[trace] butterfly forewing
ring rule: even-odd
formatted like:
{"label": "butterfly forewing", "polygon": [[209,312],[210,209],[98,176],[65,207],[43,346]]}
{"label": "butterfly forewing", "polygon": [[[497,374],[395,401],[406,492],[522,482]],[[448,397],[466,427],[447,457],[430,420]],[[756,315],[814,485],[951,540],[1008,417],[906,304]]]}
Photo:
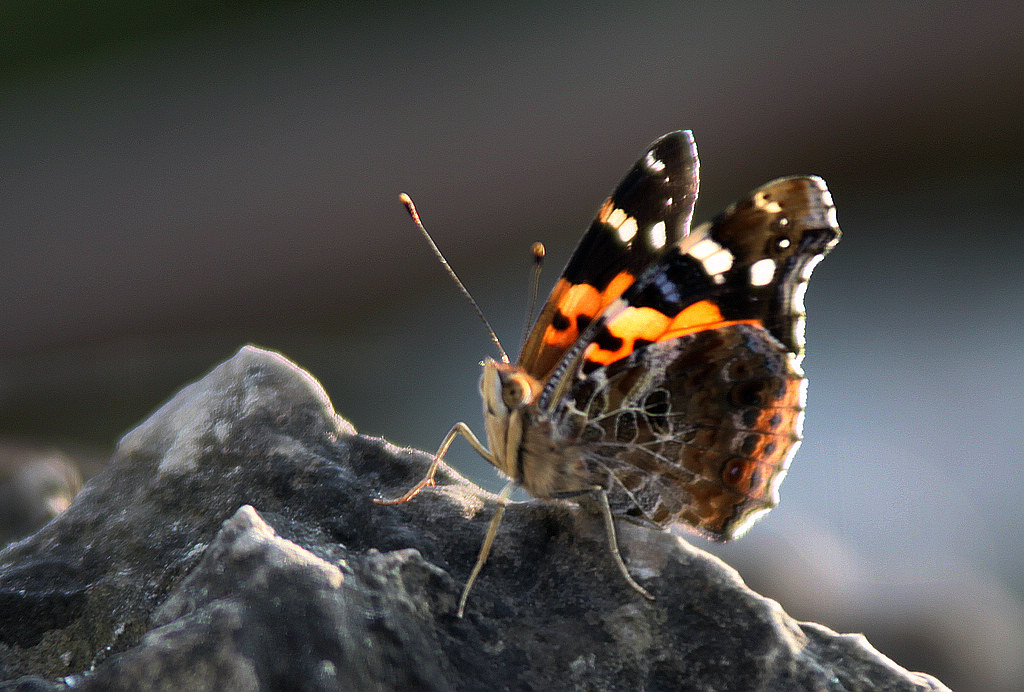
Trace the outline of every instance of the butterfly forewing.
{"label": "butterfly forewing", "polygon": [[650,146],[604,203],[568,263],[545,305],[524,347],[518,364],[529,374],[537,378],[546,376],[590,322],[596,318],[635,281],[637,277],[671,246],[688,233],[698,189],[698,162],[695,144],[690,131],[666,134]]}

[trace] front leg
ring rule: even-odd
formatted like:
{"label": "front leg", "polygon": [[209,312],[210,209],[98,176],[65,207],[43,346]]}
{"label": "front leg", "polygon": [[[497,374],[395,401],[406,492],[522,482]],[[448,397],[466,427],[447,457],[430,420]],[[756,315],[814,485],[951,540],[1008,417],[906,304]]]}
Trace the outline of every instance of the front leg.
{"label": "front leg", "polygon": [[401,504],[410,500],[418,494],[422,489],[435,484],[434,477],[440,462],[457,436],[462,435],[480,455],[492,464],[496,464],[494,455],[481,443],[465,422],[458,422],[451,429],[445,437],[435,454],[425,477],[401,497],[392,500],[374,499],[373,503],[381,505],[394,505]]}

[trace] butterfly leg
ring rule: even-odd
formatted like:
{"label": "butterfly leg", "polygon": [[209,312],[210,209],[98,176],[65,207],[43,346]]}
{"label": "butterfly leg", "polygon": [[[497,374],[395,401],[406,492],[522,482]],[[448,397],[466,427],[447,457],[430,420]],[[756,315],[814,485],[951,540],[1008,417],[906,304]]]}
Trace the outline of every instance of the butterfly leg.
{"label": "butterfly leg", "polygon": [[434,456],[431,464],[424,478],[411,489],[400,497],[392,500],[374,499],[373,503],[381,505],[395,505],[404,503],[410,500],[425,488],[434,485],[434,477],[440,462],[457,436],[462,435],[481,456],[491,463],[495,464],[494,456],[478,439],[465,422],[458,422],[451,429],[445,437]]}
{"label": "butterfly leg", "polygon": [[460,597],[457,612],[457,617],[462,618],[470,590],[486,561],[488,557],[499,526],[512,491],[516,486],[515,481],[510,481],[502,490],[498,497],[498,505],[494,515],[489,525],[488,530],[474,566]]}
{"label": "butterfly leg", "polygon": [[651,594],[634,580],[629,573],[618,548],[613,518],[605,489],[600,487],[596,487],[592,490],[598,498],[609,544],[610,551],[619,570],[631,587],[649,600],[655,600]]}

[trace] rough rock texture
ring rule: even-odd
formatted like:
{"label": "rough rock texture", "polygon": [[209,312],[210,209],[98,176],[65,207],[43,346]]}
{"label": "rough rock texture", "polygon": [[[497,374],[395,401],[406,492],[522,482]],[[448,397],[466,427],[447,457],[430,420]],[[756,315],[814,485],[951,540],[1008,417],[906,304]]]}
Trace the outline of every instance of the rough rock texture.
{"label": "rough rock texture", "polygon": [[317,381],[279,355],[247,346],[200,381],[187,387],[122,440],[109,467],[90,481],[66,512],[31,536],[0,551],[0,676],[8,689],[169,690],[282,689],[433,690],[945,690],[935,678],[906,671],[874,650],[865,639],[790,619],[776,603],[749,591],[731,568],[670,534],[620,523],[620,542],[631,571],[658,599],[649,603],[626,586],[607,553],[600,520],[569,503],[512,504],[462,621],[454,615],[458,593],[473,564],[493,508],[493,497],[443,468],[439,485],[400,507],[375,506],[372,498],[396,496],[424,473],[429,457],[362,436],[335,414]]}

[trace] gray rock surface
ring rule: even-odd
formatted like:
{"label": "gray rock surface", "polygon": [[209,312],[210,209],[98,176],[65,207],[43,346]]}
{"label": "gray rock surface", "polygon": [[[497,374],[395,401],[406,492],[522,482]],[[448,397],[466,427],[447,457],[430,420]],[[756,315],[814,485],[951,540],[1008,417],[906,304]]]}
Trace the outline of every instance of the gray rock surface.
{"label": "gray rock surface", "polygon": [[931,676],[908,672],[873,649],[864,638],[793,620],[774,602],[748,590],[733,569],[671,534],[620,523],[620,543],[631,571],[657,598],[648,603],[625,584],[606,551],[600,519],[568,503],[527,502],[510,505],[490,559],[471,595],[464,620],[455,618],[456,603],[494,509],[493,497],[442,467],[437,487],[400,506],[375,506],[373,498],[396,496],[422,475],[430,457],[358,434],[336,414],[314,378],[277,354],[247,346],[198,382],[185,388],[121,441],[109,467],[90,481],[65,512],[33,535],[0,551],[0,676],[2,689],[166,690],[533,690],[946,690]]}

